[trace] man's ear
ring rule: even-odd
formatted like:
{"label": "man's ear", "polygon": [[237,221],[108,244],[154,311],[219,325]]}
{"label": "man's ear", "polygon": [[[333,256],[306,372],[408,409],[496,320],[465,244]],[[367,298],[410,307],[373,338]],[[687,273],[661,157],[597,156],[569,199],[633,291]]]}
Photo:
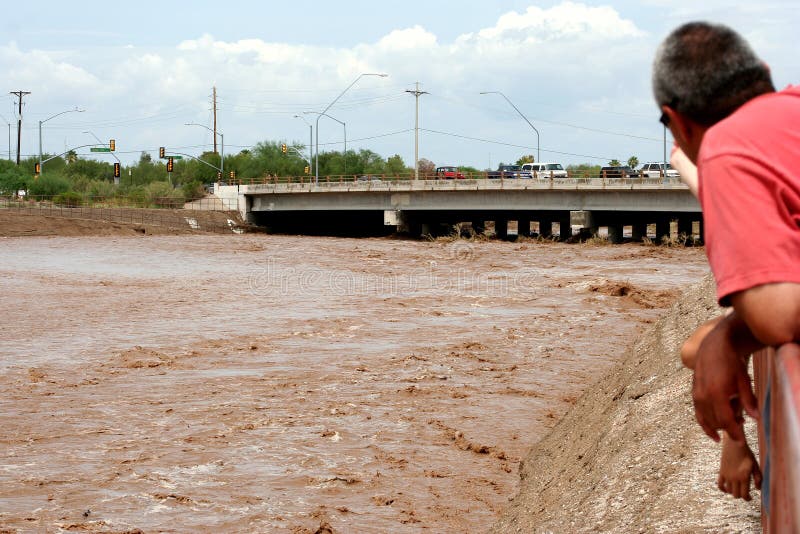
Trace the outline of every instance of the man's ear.
{"label": "man's ear", "polygon": [[707,128],[701,126],[684,115],[665,105],[661,108],[663,113],[669,118],[669,127],[677,145],[680,147],[691,161],[696,164],[697,156],[703,136]]}

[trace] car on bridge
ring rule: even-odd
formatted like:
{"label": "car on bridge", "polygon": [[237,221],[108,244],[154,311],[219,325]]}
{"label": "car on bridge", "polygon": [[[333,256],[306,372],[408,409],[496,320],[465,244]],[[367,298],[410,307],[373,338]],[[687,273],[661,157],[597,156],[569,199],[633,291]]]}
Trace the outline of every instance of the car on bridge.
{"label": "car on bridge", "polygon": [[671,178],[680,178],[679,172],[675,169],[673,169],[669,163],[658,162],[644,163],[640,169],[643,177],[654,178],[664,177]]}
{"label": "car on bridge", "polygon": [[638,177],[638,173],[629,166],[605,166],[600,169],[600,177],[603,178],[619,179],[628,178],[633,178]]}
{"label": "car on bridge", "polygon": [[528,175],[524,177],[529,177],[542,179],[547,178],[567,178],[568,174],[561,164],[557,163],[526,163],[522,165],[522,173]]}
{"label": "car on bridge", "polygon": [[531,178],[530,173],[524,173],[521,165],[500,165],[496,171],[488,171],[486,177],[489,179],[498,179],[502,178],[506,179]]}
{"label": "car on bridge", "polygon": [[465,177],[462,172],[458,170],[457,166],[440,166],[435,169],[436,179],[464,179]]}

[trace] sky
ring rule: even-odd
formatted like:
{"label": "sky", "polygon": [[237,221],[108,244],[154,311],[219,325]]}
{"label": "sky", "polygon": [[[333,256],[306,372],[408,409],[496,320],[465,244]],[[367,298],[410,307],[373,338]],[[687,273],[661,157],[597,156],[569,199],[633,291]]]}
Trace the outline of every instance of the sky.
{"label": "sky", "polygon": [[0,20],[0,70],[5,87],[0,116],[11,140],[6,144],[0,134],[0,157],[16,158],[18,98],[10,92],[29,91],[23,98],[21,157],[38,155],[40,127],[43,151],[55,155],[77,147],[80,156],[114,161],[111,156],[89,152],[88,145],[113,138],[122,164],[135,163],[145,151],[158,158],[158,149],[197,156],[213,147],[212,92],[217,89],[217,127],[229,155],[265,142],[290,143],[307,155],[310,145],[322,151],[370,149],[384,158],[399,155],[408,166],[414,167],[416,104],[418,108],[418,154],[438,165],[464,165],[486,170],[530,154],[545,162],[603,164],[636,156],[640,162],[660,161],[673,142],[659,123],[650,85],[652,57],[658,44],[675,26],[693,19],[724,23],[739,31],[771,68],[776,87],[800,83],[800,56],[796,51],[796,29],[800,24],[800,9],[794,1],[735,3],[713,0],[556,2],[467,0],[340,1],[229,1],[45,2],[34,0],[7,6]]}

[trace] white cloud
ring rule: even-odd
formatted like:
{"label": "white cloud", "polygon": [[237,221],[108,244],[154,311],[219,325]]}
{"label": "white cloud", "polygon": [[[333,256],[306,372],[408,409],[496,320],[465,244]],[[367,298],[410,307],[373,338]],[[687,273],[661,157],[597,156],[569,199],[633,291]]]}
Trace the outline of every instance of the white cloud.
{"label": "white cloud", "polygon": [[525,13],[510,12],[501,16],[494,27],[482,29],[477,34],[478,39],[490,41],[503,40],[532,42],[575,40],[619,39],[644,36],[644,32],[636,27],[632,21],[621,18],[616,10],[607,6],[593,7],[571,2],[564,2],[545,10],[535,6],[528,8]]}
{"label": "white cloud", "polygon": [[421,26],[417,25],[411,28],[400,30],[394,30],[380,40],[377,45],[378,49],[388,52],[391,51],[399,51],[411,49],[425,49],[430,50],[438,47],[436,35],[424,29]]}

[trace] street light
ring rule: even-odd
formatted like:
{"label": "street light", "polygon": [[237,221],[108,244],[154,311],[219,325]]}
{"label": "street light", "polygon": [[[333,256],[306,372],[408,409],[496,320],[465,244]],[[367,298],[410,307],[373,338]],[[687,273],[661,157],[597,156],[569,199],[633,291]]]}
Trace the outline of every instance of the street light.
{"label": "street light", "polygon": [[309,165],[309,173],[310,171],[310,167],[312,164],[312,160],[313,156],[312,151],[313,147],[312,143],[313,139],[313,126],[301,115],[294,115],[294,118],[299,118],[303,120],[309,127],[309,146],[308,144],[309,152],[309,157],[308,161]]}
{"label": "street light", "polygon": [[531,127],[537,135],[537,162],[540,162],[540,155],[539,132],[532,124],[512,102],[502,92],[498,91],[487,91],[479,93],[482,95],[489,94],[498,94],[504,98],[517,112]]}
{"label": "street light", "polygon": [[346,126],[345,122],[339,120],[325,113],[314,112],[312,111],[302,112],[305,114],[316,114],[319,116],[323,115],[339,123],[343,126],[344,132],[344,174],[347,175],[346,168],[346,157],[347,147],[346,138],[347,140],[346,131]]}
{"label": "street light", "polygon": [[193,125],[202,127],[208,130],[217,135],[219,135],[220,139],[220,147],[221,163],[219,171],[222,177],[224,178],[224,137],[222,133],[216,132],[207,126],[197,123],[185,123],[185,125],[189,126]]}
{"label": "street light", "polygon": [[80,109],[76,106],[74,109],[66,110],[39,121],[39,165],[40,171],[43,175],[42,154],[42,124],[58,116],[71,112],[83,112],[86,110]]}
{"label": "street light", "polygon": [[315,164],[315,183],[318,183],[319,175],[319,151],[318,147],[319,137],[319,118],[326,113],[344,94],[364,76],[372,76],[387,77],[388,75],[384,73],[362,73],[346,88],[317,116],[316,125],[316,130],[315,151],[316,155]]}

